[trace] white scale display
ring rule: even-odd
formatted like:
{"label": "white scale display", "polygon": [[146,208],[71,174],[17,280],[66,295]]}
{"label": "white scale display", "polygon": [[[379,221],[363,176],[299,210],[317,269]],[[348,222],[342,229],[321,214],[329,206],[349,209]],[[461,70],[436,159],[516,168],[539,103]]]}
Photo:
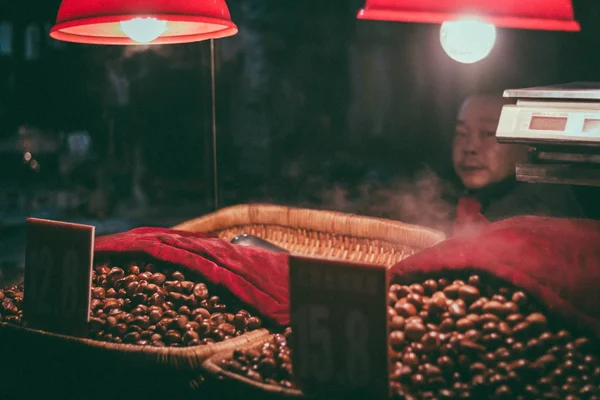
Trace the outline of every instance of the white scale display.
{"label": "white scale display", "polygon": [[584,83],[575,83],[566,85],[514,90],[507,90],[504,96],[518,98],[517,104],[504,106],[500,119],[497,131],[497,138],[500,143],[533,143],[587,145],[600,145],[600,84]]}

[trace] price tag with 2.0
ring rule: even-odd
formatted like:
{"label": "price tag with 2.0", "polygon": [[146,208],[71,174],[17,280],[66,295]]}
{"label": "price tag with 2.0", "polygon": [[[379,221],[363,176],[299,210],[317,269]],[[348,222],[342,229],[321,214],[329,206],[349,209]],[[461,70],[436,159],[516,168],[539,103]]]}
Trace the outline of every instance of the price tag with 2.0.
{"label": "price tag with 2.0", "polygon": [[44,220],[31,218],[27,220],[27,243],[25,273],[25,289],[23,303],[23,319],[26,327],[51,332],[80,336],[85,335],[89,312],[94,235],[95,228],[91,226]]}

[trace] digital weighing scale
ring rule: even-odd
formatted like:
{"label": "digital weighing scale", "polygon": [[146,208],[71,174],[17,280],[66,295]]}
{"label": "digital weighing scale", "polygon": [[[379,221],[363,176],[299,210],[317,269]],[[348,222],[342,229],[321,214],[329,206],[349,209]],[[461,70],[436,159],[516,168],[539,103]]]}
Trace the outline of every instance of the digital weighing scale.
{"label": "digital weighing scale", "polygon": [[526,144],[531,147],[528,163],[517,165],[516,174],[518,180],[535,183],[540,182],[592,186],[600,186],[600,83],[577,82],[569,84],[521,89],[512,89],[504,91],[504,97],[517,99],[516,105],[507,105],[503,107],[497,131],[497,140],[501,143],[511,143]]}

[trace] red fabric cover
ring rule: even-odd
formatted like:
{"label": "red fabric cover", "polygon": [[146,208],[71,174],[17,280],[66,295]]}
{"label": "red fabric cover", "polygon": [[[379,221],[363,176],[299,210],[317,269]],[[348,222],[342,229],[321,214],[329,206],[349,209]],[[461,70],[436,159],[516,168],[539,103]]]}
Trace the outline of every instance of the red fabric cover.
{"label": "red fabric cover", "polygon": [[600,337],[600,221],[525,216],[521,216],[489,224],[479,231],[466,235],[456,236],[411,257],[394,266],[390,271],[393,279],[412,273],[429,273],[449,270],[474,269],[492,274],[528,291],[545,304],[549,310],[591,329]]}
{"label": "red fabric cover", "polygon": [[177,265],[200,274],[211,283],[225,287],[244,303],[254,308],[263,316],[281,325],[289,324],[288,307],[288,255],[283,253],[274,253],[260,249],[234,245],[227,241],[203,234],[186,232],[159,228],[139,228],[128,232],[96,238],[95,251],[97,255],[123,254],[127,253],[136,254],[143,253],[155,259]]}
{"label": "red fabric cover", "polygon": [[[485,225],[477,232],[454,237],[407,259],[390,269],[391,278],[401,277],[408,273],[438,273],[447,270],[471,269],[492,274],[528,291],[545,304],[550,310],[591,328],[600,336],[600,237],[600,222],[588,220],[574,220],[527,216],[517,217]],[[123,253],[144,253],[156,259],[175,264],[202,274],[208,281],[225,287],[241,300],[268,318],[283,326],[289,324],[288,287],[288,259],[286,254],[269,252],[261,249],[233,245],[226,241],[199,234],[162,229],[144,228],[120,234],[96,238],[96,252],[100,254]]]}
{"label": "red fabric cover", "polygon": [[453,235],[466,235],[474,232],[490,222],[483,216],[481,203],[475,197],[464,197],[459,200],[456,211],[456,215],[453,227]]}

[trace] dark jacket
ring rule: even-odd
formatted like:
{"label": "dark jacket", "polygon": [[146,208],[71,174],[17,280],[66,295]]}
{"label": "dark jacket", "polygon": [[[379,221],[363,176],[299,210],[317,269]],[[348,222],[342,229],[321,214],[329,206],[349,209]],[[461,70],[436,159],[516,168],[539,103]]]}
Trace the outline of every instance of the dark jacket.
{"label": "dark jacket", "polygon": [[520,215],[546,216],[564,218],[586,218],[586,214],[577,199],[571,187],[566,185],[518,182],[513,179],[491,186],[479,191],[473,191],[467,194],[474,196],[481,202],[483,215],[492,222]]}

